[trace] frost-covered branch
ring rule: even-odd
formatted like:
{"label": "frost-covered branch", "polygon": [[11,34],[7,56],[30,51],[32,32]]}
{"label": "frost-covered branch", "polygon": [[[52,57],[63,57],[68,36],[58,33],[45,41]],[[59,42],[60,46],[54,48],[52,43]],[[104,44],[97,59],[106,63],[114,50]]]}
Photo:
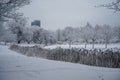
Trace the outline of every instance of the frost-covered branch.
{"label": "frost-covered branch", "polygon": [[115,10],[116,11],[120,11],[120,0],[117,0],[110,3],[101,5],[99,6],[104,7],[105,7],[109,9]]}

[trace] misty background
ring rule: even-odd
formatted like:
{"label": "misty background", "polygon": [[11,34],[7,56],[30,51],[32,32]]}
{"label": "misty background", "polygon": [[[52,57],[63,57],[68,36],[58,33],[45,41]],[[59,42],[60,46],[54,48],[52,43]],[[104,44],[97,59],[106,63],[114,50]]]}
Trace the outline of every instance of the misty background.
{"label": "misty background", "polygon": [[114,0],[33,0],[30,5],[25,6],[18,10],[20,11],[17,12],[21,12],[24,13],[24,16],[30,18],[28,19],[29,23],[37,19],[37,20],[41,20],[41,27],[42,27],[48,30],[55,30],[59,28],[62,29],[68,26],[76,27],[80,27],[86,25],[87,22],[91,23],[93,26],[97,24],[101,25],[106,24],[108,24],[112,26],[116,26],[120,25],[119,20],[120,22],[120,16],[119,12],[115,12],[112,10],[110,10],[105,8],[99,7],[95,7],[97,6],[108,3],[108,1],[110,2]]}

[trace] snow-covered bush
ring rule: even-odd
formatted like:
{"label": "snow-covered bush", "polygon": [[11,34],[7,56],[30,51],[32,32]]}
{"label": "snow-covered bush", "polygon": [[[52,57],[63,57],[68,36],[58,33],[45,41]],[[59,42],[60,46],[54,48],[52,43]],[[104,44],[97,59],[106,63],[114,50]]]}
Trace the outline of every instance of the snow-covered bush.
{"label": "snow-covered bush", "polygon": [[120,49],[115,48],[113,49],[92,49],[90,50],[82,48],[80,49],[76,48],[68,49],[58,48],[50,50],[39,48],[41,47],[36,46],[30,47],[26,47],[14,45],[13,45],[9,48],[13,50],[21,53],[28,56],[32,56],[41,57],[53,60],[57,60],[61,61],[70,62],[83,64],[95,66],[107,67],[116,68],[120,68]]}
{"label": "snow-covered bush", "polygon": [[96,66],[109,67],[117,68],[120,67],[120,49],[94,49],[90,50],[86,49],[73,49],[75,48],[71,49],[67,49],[57,48],[58,49],[53,49],[49,55],[48,53],[48,59],[57,60],[70,62],[83,64]]}
{"label": "snow-covered bush", "polygon": [[10,49],[23,54],[29,56],[33,56],[46,58],[47,54],[48,54],[49,50],[43,49],[37,46],[28,47],[15,45],[11,45],[13,46],[10,46]]}

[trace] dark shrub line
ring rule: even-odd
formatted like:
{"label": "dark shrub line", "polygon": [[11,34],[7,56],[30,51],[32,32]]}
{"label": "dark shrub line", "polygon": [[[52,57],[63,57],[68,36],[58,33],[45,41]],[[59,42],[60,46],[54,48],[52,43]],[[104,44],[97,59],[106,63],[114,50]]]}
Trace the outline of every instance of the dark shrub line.
{"label": "dark shrub line", "polygon": [[106,67],[115,68],[120,68],[120,49],[115,48],[113,49],[94,49],[90,50],[86,49],[79,49],[75,48],[69,49],[58,48],[50,50],[46,49],[43,49],[37,46],[29,47],[23,47],[15,45],[13,45],[9,48],[12,50],[16,51],[25,55],[30,56],[42,57],[47,59],[56,60],[68,62],[77,63],[89,65],[94,66]]}

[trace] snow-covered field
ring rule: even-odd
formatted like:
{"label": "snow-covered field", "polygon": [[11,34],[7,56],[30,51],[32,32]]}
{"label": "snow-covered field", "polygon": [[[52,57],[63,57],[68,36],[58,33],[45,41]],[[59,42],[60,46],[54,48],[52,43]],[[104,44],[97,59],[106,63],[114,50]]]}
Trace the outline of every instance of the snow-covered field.
{"label": "snow-covered field", "polygon": [[71,63],[65,62],[55,61],[49,60],[38,58],[32,57],[28,57],[17,53],[10,50],[9,50],[7,46],[0,45],[0,80],[120,80],[120,69],[110,68],[95,67],[83,65]]}
{"label": "snow-covered field", "polygon": [[[64,48],[69,48],[69,44],[56,44],[52,45],[44,46],[44,44],[19,44],[19,46],[27,46],[31,47],[36,45],[47,49],[54,49],[59,47]],[[108,44],[108,48],[120,48],[120,43],[116,44],[118,43],[114,44]],[[78,45],[71,45],[71,48],[85,48],[85,44],[80,44]],[[105,44],[96,44],[95,43],[94,48],[101,48],[99,49],[104,48],[105,48]],[[87,44],[87,48],[86,46],[87,49],[92,49],[92,44]]]}
{"label": "snow-covered field", "polygon": [[[65,48],[69,48],[69,47],[68,43],[67,45],[61,45],[58,44],[54,45],[46,46],[45,48],[49,49],[53,49],[58,47]],[[120,44],[110,44],[109,43],[108,48],[120,48]],[[81,45],[71,45],[72,48],[85,48],[85,45],[83,44],[79,44]],[[94,47],[97,48],[105,48],[105,44],[95,44]],[[88,44],[86,48],[88,49],[92,49],[92,44]]]}

